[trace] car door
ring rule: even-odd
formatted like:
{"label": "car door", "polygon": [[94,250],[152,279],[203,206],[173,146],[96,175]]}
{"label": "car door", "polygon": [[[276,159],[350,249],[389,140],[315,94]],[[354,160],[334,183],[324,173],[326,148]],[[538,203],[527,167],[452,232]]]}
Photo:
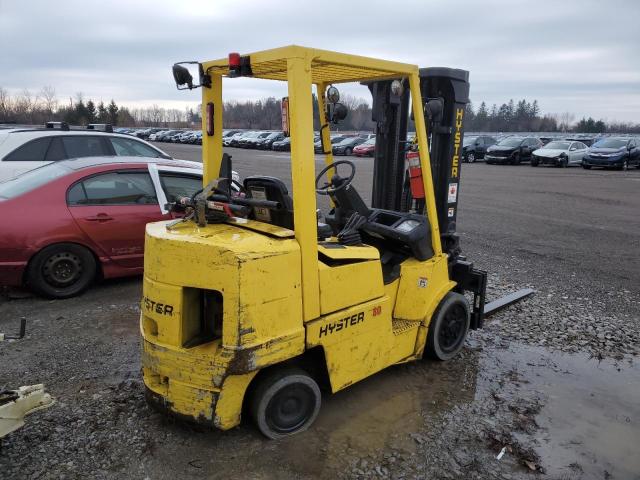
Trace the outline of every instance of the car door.
{"label": "car door", "polygon": [[[180,170],[176,169],[174,170],[159,170],[158,172],[163,195],[167,203],[175,203],[181,197],[191,197],[196,193],[202,189],[202,175],[193,173],[185,173],[183,169]],[[170,212],[171,218],[175,218],[183,216],[181,212]]]}
{"label": "car door", "polygon": [[486,151],[487,146],[486,141],[486,137],[480,137],[476,140],[476,144],[475,148],[476,152],[476,157],[479,158],[483,158]]}
{"label": "car door", "polygon": [[75,183],[69,190],[67,196],[68,208],[79,227],[104,254],[120,266],[130,268],[139,268],[143,266],[145,227],[147,223],[170,218],[170,216],[161,212],[156,191],[148,170],[130,170],[111,171],[90,176]]}
{"label": "car door", "polygon": [[629,165],[636,165],[636,166],[640,165],[640,149],[638,146],[638,142],[636,139],[632,139],[629,144]]}
{"label": "car door", "polygon": [[568,154],[569,160],[569,165],[578,165],[582,163],[582,158],[586,152],[586,146],[580,142],[573,142],[570,146]]}

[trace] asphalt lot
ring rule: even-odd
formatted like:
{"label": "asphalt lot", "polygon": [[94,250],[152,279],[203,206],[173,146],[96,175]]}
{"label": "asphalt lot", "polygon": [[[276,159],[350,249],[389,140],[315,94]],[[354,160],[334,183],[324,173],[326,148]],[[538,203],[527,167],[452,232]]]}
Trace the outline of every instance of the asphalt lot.
{"label": "asphalt lot", "polygon": [[[205,431],[176,422],[150,410],[144,402],[139,369],[138,303],[141,291],[140,278],[104,282],[77,298],[57,302],[21,295],[0,299],[0,331],[13,331],[21,315],[28,319],[28,333],[22,341],[0,343],[0,389],[44,382],[58,402],[51,408],[28,417],[26,426],[6,439],[0,452],[0,478],[257,478],[400,478],[529,479],[534,471],[543,479],[637,479],[640,467],[636,449],[640,439],[640,314],[640,169],[626,172],[476,164],[463,164],[458,223],[463,250],[476,265],[488,271],[490,298],[530,285],[536,290],[535,296],[487,320],[484,330],[471,333],[462,355],[447,363],[422,362],[393,367],[324,400],[319,419],[309,432],[277,442],[265,441],[248,422],[229,432]],[[289,184],[289,154],[227,149],[240,176],[255,174],[279,176]],[[366,199],[370,195],[371,158],[356,159],[356,187]],[[177,158],[200,160],[199,146],[159,144]],[[495,458],[504,447],[505,453],[500,462]],[[317,156],[317,171],[323,160]]]}

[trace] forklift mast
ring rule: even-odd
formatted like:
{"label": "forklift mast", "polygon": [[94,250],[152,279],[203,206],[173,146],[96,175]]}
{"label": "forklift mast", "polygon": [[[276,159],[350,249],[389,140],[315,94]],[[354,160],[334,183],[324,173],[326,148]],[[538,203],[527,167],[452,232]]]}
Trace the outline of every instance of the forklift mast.
{"label": "forklift mast", "polygon": [[[462,256],[456,229],[457,207],[460,190],[462,144],[464,131],[464,117],[469,97],[469,71],[440,67],[419,69],[421,95],[423,100],[429,138],[430,157],[438,221],[443,252],[449,256],[450,277],[457,282],[457,290],[461,293],[468,291],[474,295],[470,328],[481,328],[484,320],[487,273],[477,269]],[[374,174],[371,206],[375,208],[405,211],[414,210],[418,213],[424,213],[424,199],[411,198],[410,176],[405,155],[408,149],[407,130],[410,109],[407,89],[398,96],[391,89],[391,81],[379,81],[368,84],[372,97],[372,119],[376,124],[376,146],[374,156]]]}
{"label": "forklift mast", "polygon": [[430,137],[430,153],[432,173],[443,251],[454,257],[460,254],[459,239],[456,233],[457,206],[460,187],[461,159],[466,106],[469,101],[469,72],[464,70],[438,67],[420,69],[420,81],[422,98],[425,103],[425,111]]}

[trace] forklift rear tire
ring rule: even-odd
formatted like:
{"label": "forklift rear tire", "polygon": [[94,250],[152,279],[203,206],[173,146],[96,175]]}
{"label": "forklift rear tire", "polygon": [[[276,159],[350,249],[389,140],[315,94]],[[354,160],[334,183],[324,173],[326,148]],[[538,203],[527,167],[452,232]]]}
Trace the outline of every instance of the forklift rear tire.
{"label": "forklift rear tire", "polygon": [[470,324],[470,310],[469,303],[464,295],[454,292],[449,292],[443,299],[430,322],[426,346],[426,353],[428,357],[442,361],[446,361],[451,359],[459,353],[463,346]]}
{"label": "forklift rear tire", "polygon": [[306,430],[315,420],[321,407],[321,393],[317,383],[308,373],[301,369],[293,367],[285,367],[271,372],[259,379],[250,401],[250,411],[255,423],[262,434],[271,439],[279,439]]}

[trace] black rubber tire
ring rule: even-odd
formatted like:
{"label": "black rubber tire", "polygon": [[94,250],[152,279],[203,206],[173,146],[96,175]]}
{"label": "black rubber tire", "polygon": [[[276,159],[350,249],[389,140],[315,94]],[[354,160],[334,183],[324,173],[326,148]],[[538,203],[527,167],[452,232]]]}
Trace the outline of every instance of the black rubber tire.
{"label": "black rubber tire", "polygon": [[476,160],[474,152],[469,152],[465,157],[466,162],[469,163],[474,163]]}
{"label": "black rubber tire", "polygon": [[[464,295],[454,292],[449,292],[443,299],[438,307],[431,320],[429,327],[425,349],[426,356],[430,358],[442,361],[446,361],[456,356],[463,347],[470,324],[470,310],[469,303]],[[443,338],[449,336],[454,335],[453,342],[450,344],[446,343],[450,338]]]}
{"label": "black rubber tire", "polygon": [[531,162],[531,166],[534,167],[538,167],[539,163],[539,160],[533,160],[532,158]]}
{"label": "black rubber tire", "polygon": [[95,279],[97,266],[93,254],[86,248],[76,244],[68,243],[61,243],[46,247],[35,255],[28,265],[26,279],[27,284],[37,293],[48,298],[67,298],[78,295],[88,288]]}
{"label": "black rubber tire", "polygon": [[[312,377],[302,369],[294,367],[284,367],[268,373],[263,377],[259,379],[253,390],[249,403],[250,413],[256,425],[262,434],[271,439],[278,439],[304,431],[315,421],[321,406],[321,393],[318,385]],[[289,411],[293,408],[294,412]]]}
{"label": "black rubber tire", "polygon": [[582,165],[583,169],[589,170],[593,167],[590,165],[583,165],[585,164]]}
{"label": "black rubber tire", "polygon": [[562,168],[567,168],[568,166],[568,159],[566,158],[562,158],[559,163],[559,167]]}
{"label": "black rubber tire", "polygon": [[346,148],[344,152],[344,155],[347,156],[351,156],[352,154],[352,149],[350,148]]}
{"label": "black rubber tire", "polygon": [[511,162],[512,165],[519,165],[521,162],[521,158],[520,154],[515,154],[512,159]]}

